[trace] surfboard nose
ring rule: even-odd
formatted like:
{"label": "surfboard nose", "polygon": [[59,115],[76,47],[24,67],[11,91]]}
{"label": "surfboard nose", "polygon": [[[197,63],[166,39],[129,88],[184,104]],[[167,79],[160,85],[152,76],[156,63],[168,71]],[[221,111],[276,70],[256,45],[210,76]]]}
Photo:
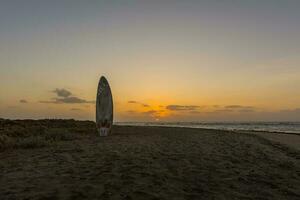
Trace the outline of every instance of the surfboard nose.
{"label": "surfboard nose", "polygon": [[108,82],[105,76],[101,76],[100,78],[100,82],[108,83]]}

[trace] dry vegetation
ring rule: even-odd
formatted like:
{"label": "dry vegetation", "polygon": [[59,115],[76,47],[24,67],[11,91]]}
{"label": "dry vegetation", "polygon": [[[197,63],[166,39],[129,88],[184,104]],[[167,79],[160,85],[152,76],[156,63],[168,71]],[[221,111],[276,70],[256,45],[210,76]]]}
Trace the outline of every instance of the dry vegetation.
{"label": "dry vegetation", "polygon": [[94,122],[88,121],[63,120],[12,120],[0,119],[0,151],[4,151],[8,149],[21,148],[37,148],[46,146],[54,144],[60,141],[68,141],[77,139],[87,134],[96,134],[96,131]]}

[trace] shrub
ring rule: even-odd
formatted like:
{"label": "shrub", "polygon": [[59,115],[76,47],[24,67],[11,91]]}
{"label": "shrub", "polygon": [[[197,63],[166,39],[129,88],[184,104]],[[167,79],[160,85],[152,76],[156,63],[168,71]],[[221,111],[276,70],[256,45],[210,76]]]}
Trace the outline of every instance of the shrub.
{"label": "shrub", "polygon": [[14,146],[14,143],[12,139],[6,135],[0,134],[0,150],[3,150],[8,148]]}
{"label": "shrub", "polygon": [[52,129],[47,129],[45,132],[45,140],[58,141],[69,141],[74,139],[75,137],[68,129],[54,128],[50,128]]}
{"label": "shrub", "polygon": [[38,148],[43,147],[47,145],[47,143],[43,137],[39,136],[32,136],[30,137],[19,139],[15,145],[16,148],[26,148],[24,149]]}

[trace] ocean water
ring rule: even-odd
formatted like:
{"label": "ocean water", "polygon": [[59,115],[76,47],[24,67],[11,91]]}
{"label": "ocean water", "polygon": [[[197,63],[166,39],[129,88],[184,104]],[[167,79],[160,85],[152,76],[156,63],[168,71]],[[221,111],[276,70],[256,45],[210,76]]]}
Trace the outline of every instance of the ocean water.
{"label": "ocean water", "polygon": [[117,122],[116,125],[123,125],[146,126],[154,126],[173,127],[177,127],[200,128],[215,129],[222,130],[238,130],[261,131],[274,132],[295,133],[299,133],[300,135],[300,122]]}

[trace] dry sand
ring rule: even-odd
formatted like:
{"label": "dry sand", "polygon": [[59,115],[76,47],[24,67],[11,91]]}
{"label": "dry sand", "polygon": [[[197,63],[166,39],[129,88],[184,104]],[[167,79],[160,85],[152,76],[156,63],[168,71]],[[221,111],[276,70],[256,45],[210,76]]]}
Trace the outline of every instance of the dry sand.
{"label": "dry sand", "polygon": [[[264,132],[254,131],[250,132],[249,131],[245,132],[242,133],[244,133],[255,134],[261,137],[263,137],[275,143],[279,143],[282,145],[284,145],[290,148],[293,148],[299,151],[300,151],[300,134],[298,133],[280,133]],[[240,131],[241,133],[243,132],[241,131]]]}
{"label": "dry sand", "polygon": [[[75,122],[66,125],[62,122],[55,126],[51,124],[57,122],[41,122],[31,126],[25,124],[37,122],[16,123],[1,126],[0,133],[7,136],[2,141],[2,149],[0,153],[0,200],[11,199],[300,199],[300,152],[296,149],[264,138],[258,135],[225,131],[199,129],[179,128],[114,126],[113,135],[106,137],[98,137],[95,133],[94,124],[90,122],[83,123]],[[26,129],[41,133],[36,133],[31,136],[29,132],[24,135],[12,127],[18,126],[22,132]],[[59,134],[66,134],[68,137],[60,137]],[[3,144],[10,140],[10,145]],[[40,138],[34,141],[35,137]]]}

